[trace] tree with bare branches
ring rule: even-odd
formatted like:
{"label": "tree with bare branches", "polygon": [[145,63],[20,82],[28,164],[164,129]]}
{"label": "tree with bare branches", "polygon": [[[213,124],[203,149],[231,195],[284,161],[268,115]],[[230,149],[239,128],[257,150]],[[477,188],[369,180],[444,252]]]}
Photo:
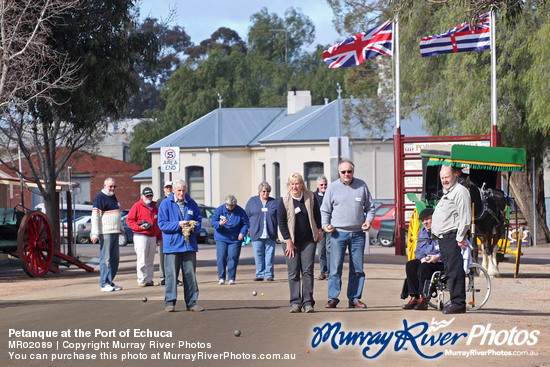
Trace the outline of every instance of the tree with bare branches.
{"label": "tree with bare branches", "polygon": [[[60,52],[50,45],[48,41],[51,37],[51,29],[54,23],[60,20],[62,15],[78,5],[78,1],[49,0],[45,1],[26,0],[22,1],[10,0],[0,0],[0,146],[6,151],[0,158],[0,162],[26,179],[37,182],[43,191],[48,191],[50,179],[39,171],[40,165],[31,165],[33,171],[30,175],[19,171],[15,155],[20,148],[24,155],[30,158],[36,150],[40,150],[46,142],[41,134],[37,134],[37,130],[47,126],[36,124],[27,106],[40,101],[53,104],[66,102],[54,100],[54,91],[58,89],[74,90],[80,82],[77,77],[78,65],[70,60],[66,53]],[[55,196],[55,178],[53,184],[53,191]],[[39,181],[45,177],[44,184]]]}
{"label": "tree with bare branches", "polygon": [[[59,19],[60,15],[77,5],[78,1],[49,0],[43,1],[23,0],[25,1],[0,0],[0,68],[0,108],[3,116],[9,115],[11,111],[39,99],[53,101],[50,94],[51,90],[59,88],[70,89],[76,87],[75,73],[78,65],[69,61],[66,54],[61,53],[48,45],[47,40],[50,36],[52,23]],[[46,66],[43,60],[49,60]]]}
{"label": "tree with bare branches", "polygon": [[[57,179],[61,176],[67,162],[73,153],[85,146],[94,143],[98,134],[104,132],[108,119],[122,115],[132,93],[136,91],[135,80],[131,76],[138,61],[154,59],[157,49],[154,35],[136,31],[133,0],[113,0],[108,2],[88,0],[0,0],[1,71],[0,98],[0,147],[4,148],[6,153],[0,157],[0,162],[23,178],[37,184],[37,193],[43,196],[50,221],[55,224],[55,189]],[[27,168],[20,171],[17,159],[17,148]]]}

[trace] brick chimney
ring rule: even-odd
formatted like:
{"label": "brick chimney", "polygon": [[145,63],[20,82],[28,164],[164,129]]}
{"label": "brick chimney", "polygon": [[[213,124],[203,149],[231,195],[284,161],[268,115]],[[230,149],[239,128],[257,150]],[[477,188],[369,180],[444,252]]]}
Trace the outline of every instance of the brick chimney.
{"label": "brick chimney", "polygon": [[311,94],[309,90],[303,91],[298,91],[295,86],[288,92],[287,101],[287,114],[294,114],[298,112],[304,108],[312,105]]}

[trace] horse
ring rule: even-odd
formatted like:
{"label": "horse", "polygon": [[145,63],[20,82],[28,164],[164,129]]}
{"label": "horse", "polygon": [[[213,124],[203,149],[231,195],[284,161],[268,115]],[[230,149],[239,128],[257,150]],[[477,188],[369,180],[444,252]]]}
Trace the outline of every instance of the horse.
{"label": "horse", "polygon": [[488,272],[491,277],[499,277],[497,257],[498,243],[507,224],[506,209],[507,202],[505,193],[501,190],[488,188],[485,188],[485,182],[480,189],[468,178],[461,184],[469,190],[471,199],[473,206],[472,231],[473,260],[478,262],[478,252],[477,239],[481,241],[482,259],[482,265]]}

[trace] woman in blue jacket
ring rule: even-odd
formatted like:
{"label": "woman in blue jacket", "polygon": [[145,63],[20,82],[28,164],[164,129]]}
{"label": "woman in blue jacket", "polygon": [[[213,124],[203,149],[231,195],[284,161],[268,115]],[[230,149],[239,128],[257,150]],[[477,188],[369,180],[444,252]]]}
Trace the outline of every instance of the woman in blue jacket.
{"label": "woman in blue jacket", "polygon": [[236,274],[243,239],[246,235],[250,226],[248,217],[244,209],[237,205],[237,200],[234,195],[227,195],[225,199],[225,203],[216,209],[211,221],[212,226],[215,230],[214,237],[217,247],[217,257],[218,277],[220,285],[224,284],[227,276],[230,285],[235,284]]}

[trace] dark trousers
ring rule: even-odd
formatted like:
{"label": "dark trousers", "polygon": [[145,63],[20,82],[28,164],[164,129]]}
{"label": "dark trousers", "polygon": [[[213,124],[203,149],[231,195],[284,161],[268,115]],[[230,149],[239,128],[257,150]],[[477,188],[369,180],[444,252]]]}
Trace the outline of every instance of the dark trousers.
{"label": "dark trousers", "polygon": [[422,294],[424,285],[426,280],[430,280],[434,272],[444,270],[444,266],[442,262],[432,263],[422,262],[418,259],[414,259],[406,262],[406,269],[408,290],[408,294],[417,298]]}
{"label": "dark trousers", "polygon": [[[292,258],[285,256],[288,272],[288,279],[290,291],[290,305],[296,305],[300,307],[311,306],[315,304],[313,296],[314,278],[314,263],[315,259],[316,243],[312,241],[299,245],[295,250],[295,256]],[[283,242],[283,252],[286,248],[286,244]]]}
{"label": "dark trousers", "polygon": [[460,248],[457,243],[456,238],[456,233],[450,233],[439,239],[441,258],[444,264],[444,269],[445,273],[448,278],[448,283],[450,294],[451,304],[464,308],[466,304],[465,279],[465,273],[463,267],[463,259]]}

